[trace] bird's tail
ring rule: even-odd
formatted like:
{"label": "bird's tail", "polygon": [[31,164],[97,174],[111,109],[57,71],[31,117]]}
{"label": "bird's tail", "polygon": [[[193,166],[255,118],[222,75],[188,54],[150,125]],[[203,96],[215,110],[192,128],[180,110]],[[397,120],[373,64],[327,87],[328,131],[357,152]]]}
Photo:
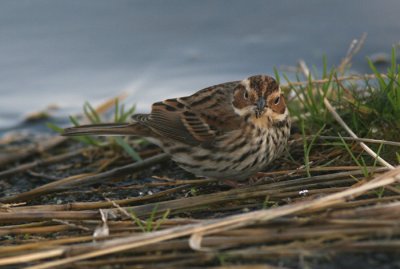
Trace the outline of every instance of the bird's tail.
{"label": "bird's tail", "polygon": [[135,123],[106,123],[104,124],[85,125],[74,127],[66,128],[62,134],[64,136],[70,136],[93,135],[102,135],[106,136],[115,135],[122,135],[120,136],[129,135],[133,135],[140,136],[144,135],[142,128],[140,128],[139,124]]}

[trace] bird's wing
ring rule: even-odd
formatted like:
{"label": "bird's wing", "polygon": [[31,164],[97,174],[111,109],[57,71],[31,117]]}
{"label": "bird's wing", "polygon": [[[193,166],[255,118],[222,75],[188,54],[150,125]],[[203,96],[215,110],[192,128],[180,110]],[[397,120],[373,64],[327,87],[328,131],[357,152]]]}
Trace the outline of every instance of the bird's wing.
{"label": "bird's wing", "polygon": [[164,137],[190,145],[207,144],[212,143],[216,136],[239,127],[238,126],[239,117],[234,113],[231,102],[233,90],[238,82],[231,82],[214,86],[201,90],[190,96],[167,100],[153,104],[151,113],[145,116],[141,115],[134,115],[133,119],[149,127],[157,134]]}

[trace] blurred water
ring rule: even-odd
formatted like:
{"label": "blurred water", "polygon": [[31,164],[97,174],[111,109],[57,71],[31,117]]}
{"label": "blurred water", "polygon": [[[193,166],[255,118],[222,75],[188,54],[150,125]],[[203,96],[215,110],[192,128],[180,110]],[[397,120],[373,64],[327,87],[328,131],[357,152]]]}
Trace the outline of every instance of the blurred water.
{"label": "blurred water", "polygon": [[310,64],[320,64],[325,53],[331,64],[338,63],[345,53],[352,39],[358,37],[364,32],[368,32],[367,42],[355,61],[354,68],[362,72],[366,70],[365,56],[380,52],[389,52],[392,44],[400,42],[400,0],[346,0],[326,1],[314,0],[292,1],[287,0],[275,1],[204,0],[200,1],[162,0],[151,1],[147,0],[128,1],[120,0],[67,0],[63,1],[43,0],[2,0],[0,4],[0,128],[15,125],[29,112],[39,110],[50,104],[58,104],[65,114],[78,111],[86,99],[95,104],[126,90],[132,94],[128,102],[137,102],[139,110],[146,111],[152,102],[166,98],[188,94],[204,87],[226,81],[241,79],[251,74],[272,73],[273,66],[294,65],[300,57]]}

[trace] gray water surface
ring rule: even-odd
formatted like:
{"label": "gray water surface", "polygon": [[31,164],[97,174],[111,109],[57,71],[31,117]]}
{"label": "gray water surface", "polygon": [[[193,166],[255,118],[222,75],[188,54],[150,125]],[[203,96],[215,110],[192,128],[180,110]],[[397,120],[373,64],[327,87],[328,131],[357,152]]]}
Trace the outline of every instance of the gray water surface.
{"label": "gray water surface", "polygon": [[369,34],[363,50],[354,58],[354,68],[362,72],[367,71],[366,56],[382,52],[390,52],[391,46],[400,41],[400,0],[347,0],[325,1],[318,0],[288,1],[256,1],[210,0],[194,1],[172,0],[143,1],[105,0],[58,0],[2,0],[0,4],[0,129],[18,124],[27,113],[45,108],[48,104],[57,104],[65,114],[78,111],[85,100],[97,104],[124,91],[131,93],[128,102],[137,103],[139,111],[147,111],[151,102],[188,94],[204,87],[222,82],[241,79],[252,74],[271,73],[274,66],[295,65],[300,57],[310,64],[321,65],[323,55],[327,56],[329,64],[337,64],[345,54],[352,39],[359,37],[364,31]]}

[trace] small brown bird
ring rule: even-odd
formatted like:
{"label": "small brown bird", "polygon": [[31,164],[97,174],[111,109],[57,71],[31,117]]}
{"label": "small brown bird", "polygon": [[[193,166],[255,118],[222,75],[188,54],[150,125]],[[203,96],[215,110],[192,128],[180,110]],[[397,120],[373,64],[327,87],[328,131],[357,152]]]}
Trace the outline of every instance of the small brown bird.
{"label": "small brown bird", "polygon": [[199,91],[190,96],[166,100],[161,102],[153,103],[151,114],[137,114],[132,116],[133,122],[124,124],[106,124],[79,126],[65,129],[63,135],[67,136],[86,135],[128,135],[145,137],[150,141],[161,147],[182,168],[196,175],[219,179],[238,180],[243,180],[262,169],[283,152],[290,133],[290,122],[287,108],[278,83],[271,77],[264,75],[256,75],[240,81],[228,82],[206,88]]}

